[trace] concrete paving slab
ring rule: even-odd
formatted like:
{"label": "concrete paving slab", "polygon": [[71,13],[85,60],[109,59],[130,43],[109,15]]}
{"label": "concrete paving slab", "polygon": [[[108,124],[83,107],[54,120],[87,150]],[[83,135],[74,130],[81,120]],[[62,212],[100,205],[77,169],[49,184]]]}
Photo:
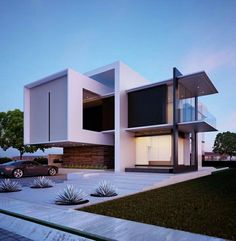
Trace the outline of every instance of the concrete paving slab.
{"label": "concrete paving slab", "polygon": [[[18,204],[23,202],[18,200],[13,201],[10,198],[2,198],[0,202],[5,202],[4,207],[8,210],[13,210],[18,213],[56,224],[60,224],[69,228],[74,228],[115,240],[128,241],[132,240],[139,241],[152,241],[156,240],[161,241],[185,241],[189,240],[200,241],[223,241],[223,239],[177,230],[146,224],[100,215],[73,210],[63,210],[46,206],[44,210],[44,205],[33,204],[28,202],[23,201],[25,209],[24,211],[21,207],[19,211],[17,208],[23,206]],[[8,228],[9,231],[15,231],[22,236],[22,234],[33,240],[47,241],[52,240],[60,240],[55,238],[57,234],[55,230],[49,233],[50,238],[45,239],[45,233],[48,234],[48,230],[45,231],[44,227],[35,227],[33,223],[28,223],[25,225],[16,218],[10,222],[8,217],[7,217],[0,213],[0,228]],[[27,212],[31,210],[35,208],[35,212]],[[67,237],[66,241],[72,240]],[[39,210],[42,210],[43,216]],[[47,217],[45,214],[47,210]]]}
{"label": "concrete paving slab", "polygon": [[[222,239],[201,235],[145,224],[125,220],[72,210],[83,206],[82,205],[66,206],[59,206],[54,203],[56,197],[59,191],[63,189],[68,184],[74,184],[78,189],[81,188],[89,194],[93,193],[98,183],[102,180],[106,180],[110,181],[117,187],[119,195],[115,197],[107,198],[87,197],[91,201],[84,206],[106,201],[142,191],[169,185],[179,182],[189,180],[203,176],[210,175],[213,170],[212,168],[203,168],[201,171],[182,174],[167,174],[145,173],[117,173],[102,171],[81,171],[72,175],[68,175],[68,179],[63,182],[56,183],[53,188],[45,189],[32,189],[25,186],[21,192],[11,193],[0,193],[0,208],[5,210],[14,211],[18,213],[42,220],[89,232],[113,239],[125,241],[132,240],[140,240],[181,241],[185,240],[204,241],[218,241]],[[29,233],[29,229],[22,227],[21,232],[25,232],[30,239],[35,240],[58,240],[53,237],[61,237],[55,230],[52,232],[43,228],[39,228],[40,235]],[[17,229],[18,221],[14,220],[10,226],[10,231]],[[0,226],[5,227],[4,221],[0,220]],[[66,235],[68,241],[75,240]],[[42,239],[46,232],[48,239]]]}
{"label": "concrete paving slab", "polygon": [[[76,188],[81,189],[88,194],[89,203],[81,205],[74,206],[74,208],[77,208],[110,200],[122,197],[140,192],[173,184],[184,181],[189,180],[203,176],[210,175],[214,168],[204,168],[197,172],[186,173],[182,174],[173,174],[151,173],[115,173],[110,171],[84,170],[73,173],[73,172],[68,173],[66,178],[62,179],[65,181],[61,182],[55,183],[54,187],[45,189],[33,189],[29,187],[23,187],[22,190],[23,191],[11,193],[1,193],[0,197],[7,197],[23,201],[31,202],[37,204],[44,204],[54,207],[55,205],[55,200],[57,197],[59,192],[63,190],[67,184],[73,184]],[[109,181],[117,188],[118,196],[107,198],[90,197],[90,194],[94,192],[98,184],[101,180],[105,180]],[[56,206],[60,209],[67,209],[72,207],[64,206]]]}

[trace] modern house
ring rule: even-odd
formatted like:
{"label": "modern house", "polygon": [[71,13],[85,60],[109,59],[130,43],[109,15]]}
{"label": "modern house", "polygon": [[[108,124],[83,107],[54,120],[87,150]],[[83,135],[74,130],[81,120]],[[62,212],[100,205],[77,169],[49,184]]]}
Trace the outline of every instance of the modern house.
{"label": "modern house", "polygon": [[116,62],[106,66],[81,74],[71,69],[65,70],[24,86],[24,144],[42,144],[54,147],[63,147],[63,157],[64,163],[69,163],[93,165],[104,165],[117,171],[124,171],[177,172],[197,170],[201,164],[203,139],[203,132],[215,131],[215,119],[199,101],[199,97],[217,93],[216,89],[207,75],[204,71],[187,75],[183,75],[174,67],[173,74],[169,80],[154,83],[147,80],[122,62]]}

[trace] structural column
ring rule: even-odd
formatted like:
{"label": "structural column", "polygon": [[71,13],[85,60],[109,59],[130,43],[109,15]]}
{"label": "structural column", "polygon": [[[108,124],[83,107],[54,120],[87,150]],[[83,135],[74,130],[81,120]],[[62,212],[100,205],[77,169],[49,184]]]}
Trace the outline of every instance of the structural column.
{"label": "structural column", "polygon": [[174,169],[176,169],[178,165],[178,141],[179,137],[178,126],[179,117],[178,110],[178,77],[182,75],[178,70],[177,68],[173,68],[173,124],[172,143],[172,151],[173,163]]}
{"label": "structural column", "polygon": [[[194,130],[192,133],[192,150],[193,162],[192,164],[197,167],[198,167],[198,147],[197,132]],[[198,98],[196,95],[195,100],[195,121],[199,120],[198,119]]]}
{"label": "structural column", "polygon": [[198,146],[197,133],[194,129],[191,134],[192,140],[192,155],[191,166],[195,166],[198,167]]}

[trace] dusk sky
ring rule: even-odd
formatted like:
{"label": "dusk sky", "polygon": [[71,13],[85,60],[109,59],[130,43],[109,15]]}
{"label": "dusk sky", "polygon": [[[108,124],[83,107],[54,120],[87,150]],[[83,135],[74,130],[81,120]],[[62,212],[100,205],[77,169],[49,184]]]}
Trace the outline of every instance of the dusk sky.
{"label": "dusk sky", "polygon": [[[151,81],[160,81],[172,77],[172,68],[176,67],[184,74],[205,70],[208,75],[218,90],[219,94],[200,98],[208,107],[209,111],[217,118],[217,127],[220,132],[229,130],[236,132],[236,15],[236,0],[177,0],[132,0],[49,0],[0,0],[0,111],[12,110],[16,108],[23,110],[23,86],[26,84],[69,67],[82,73],[118,60],[122,61]],[[211,150],[216,133],[206,133],[206,150]]]}

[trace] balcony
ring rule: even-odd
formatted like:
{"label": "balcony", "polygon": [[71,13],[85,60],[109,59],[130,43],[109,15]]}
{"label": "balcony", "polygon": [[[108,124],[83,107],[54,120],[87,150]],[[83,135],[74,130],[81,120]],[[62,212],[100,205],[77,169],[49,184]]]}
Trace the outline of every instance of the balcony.
{"label": "balcony", "polygon": [[188,99],[184,99],[180,100],[178,109],[179,111],[179,129],[182,131],[189,131],[194,130],[198,132],[201,132],[216,131],[216,119],[208,110],[204,104],[200,103],[198,103],[198,111],[197,120],[195,117],[195,110],[194,101],[193,97]]}

